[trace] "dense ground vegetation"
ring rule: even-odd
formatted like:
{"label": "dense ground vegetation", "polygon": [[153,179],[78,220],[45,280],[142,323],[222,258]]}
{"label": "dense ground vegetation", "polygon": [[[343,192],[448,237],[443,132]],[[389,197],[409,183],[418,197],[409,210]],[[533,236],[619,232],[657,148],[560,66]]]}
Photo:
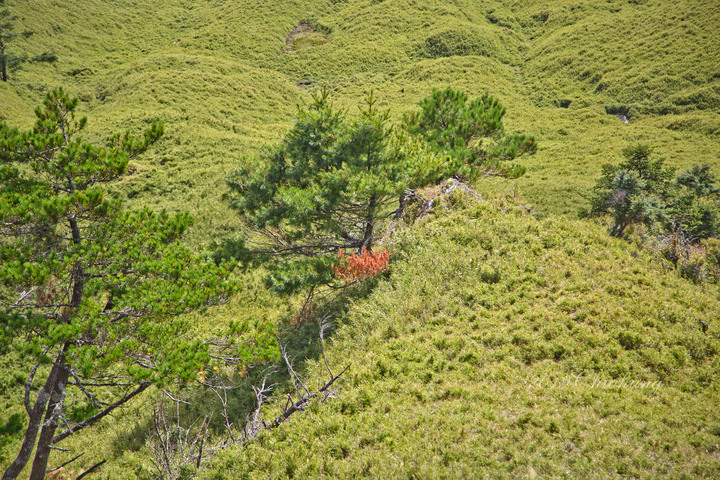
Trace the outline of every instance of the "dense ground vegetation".
{"label": "dense ground vegetation", "polygon": [[[200,478],[308,478],[532,478],[532,471],[546,478],[714,478],[720,470],[716,456],[719,433],[716,413],[719,337],[703,333],[696,319],[712,317],[718,309],[717,295],[661,269],[651,256],[607,235],[604,229],[569,220],[536,220],[510,199],[471,200],[460,192],[448,198],[447,210],[424,220],[392,247],[397,257],[389,279],[380,283],[372,295],[339,319],[329,363],[352,363],[338,398],[312,408],[302,417],[217,460]],[[308,365],[308,377],[322,377],[325,366],[321,358]],[[267,415],[271,418],[284,402],[279,402]]]}
{"label": "dense ground vegetation", "polygon": [[[388,248],[394,253],[390,271],[367,300],[358,293],[351,302],[338,306],[326,356],[334,369],[347,359],[352,364],[334,398],[264,435],[248,448],[220,454],[199,473],[209,478],[252,476],[330,476],[483,477],[609,478],[628,475],[640,478],[714,478],[718,476],[718,300],[714,285],[691,283],[666,265],[679,257],[671,239],[657,247],[666,260],[607,234],[609,219],[577,221],[577,210],[591,208],[592,192],[604,164],[620,165],[626,147],[643,144],[678,173],[698,164],[720,172],[720,7],[713,2],[514,0],[469,1],[361,0],[104,2],[97,0],[7,0],[17,32],[32,31],[34,35],[13,37],[11,48],[31,59],[54,51],[56,62],[22,62],[0,86],[0,121],[24,130],[35,122],[32,112],[48,91],[60,86],[79,99],[78,114],[91,116],[85,140],[102,145],[119,130],[142,131],[157,117],[165,124],[164,141],[128,163],[128,175],[109,183],[108,194],[134,209],[189,211],[197,220],[183,244],[197,253],[238,233],[238,216],[223,199],[226,176],[260,154],[262,146],[279,142],[295,123],[298,103],[325,84],[337,109],[355,112],[372,89],[380,110],[390,109],[389,122],[399,122],[417,112],[422,98],[450,86],[474,100],[487,92],[507,109],[503,121],[508,130],[538,140],[535,156],[517,162],[526,174],[514,180],[492,175],[471,185],[488,200],[477,203],[453,196]],[[283,300],[269,293],[262,281],[268,271],[251,269],[236,275],[240,293],[216,309],[187,316],[188,336],[212,337],[228,323],[279,335],[294,346],[296,366],[303,378],[322,377],[325,366],[317,346],[318,324],[328,310],[297,319],[297,299]],[[113,478],[148,477],[153,468],[147,447],[154,406],[150,400],[135,404],[94,431],[66,440],[69,449],[89,452],[74,464],[74,472],[108,458],[101,474]],[[15,353],[3,351],[0,361],[0,463],[6,464],[20,445],[23,382],[20,370],[33,367]],[[245,385],[228,402],[228,410],[240,420],[255,407],[250,385],[261,381],[263,368],[200,373]],[[187,408],[199,418],[221,406],[213,394],[199,389],[179,393],[200,403]],[[263,411],[268,419],[282,409],[284,398]],[[691,189],[675,176],[676,187],[687,194]],[[427,437],[437,439],[437,449],[424,448]],[[71,457],[58,453],[51,465]],[[213,433],[222,436],[222,425],[212,425]]]}

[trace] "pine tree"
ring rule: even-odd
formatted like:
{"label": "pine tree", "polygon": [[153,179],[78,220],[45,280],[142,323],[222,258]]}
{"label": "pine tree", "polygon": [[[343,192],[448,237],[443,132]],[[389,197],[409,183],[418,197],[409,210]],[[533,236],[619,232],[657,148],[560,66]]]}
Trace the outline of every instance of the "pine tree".
{"label": "pine tree", "polygon": [[361,253],[362,249],[372,250],[384,222],[389,219],[403,190],[435,181],[448,171],[447,156],[432,154],[423,142],[393,128],[388,119],[388,112],[380,112],[373,94],[367,96],[365,106],[357,117],[351,118],[331,105],[327,88],[314,93],[313,102],[300,108],[295,125],[280,144],[265,151],[252,167],[240,169],[229,177],[230,203],[252,232],[250,238],[255,248],[276,259],[291,260],[291,265],[281,261],[280,269],[274,272],[272,283],[276,290],[293,290],[309,283],[329,281],[331,277],[330,262],[340,249]]}
{"label": "pine tree", "polygon": [[708,165],[695,165],[676,176],[675,185],[676,194],[668,203],[668,213],[665,226],[666,230],[681,234],[688,240],[694,243],[707,238],[717,237],[720,227],[720,207],[717,200],[720,189],[717,188],[715,176]]}
{"label": "pine tree", "polygon": [[[1,349],[16,348],[36,365],[29,373],[25,405],[29,419],[20,451],[2,479],[16,478],[35,452],[30,478],[43,479],[52,447],[72,433],[91,425],[153,384],[164,385],[177,379],[187,381],[194,377],[208,359],[208,346],[198,340],[184,338],[188,326],[181,313],[228,298],[235,288],[226,268],[202,261],[178,242],[193,220],[188,214],[169,215],[145,210],[132,213],[124,210],[121,202],[107,198],[105,185],[125,174],[129,159],[147,150],[162,134],[162,125],[154,122],[141,138],[127,134],[115,136],[106,148],[85,142],[79,136],[87,120],[75,118],[76,103],[60,89],[47,94],[43,108],[36,109],[37,121],[32,131],[22,132],[0,123],[0,329]],[[75,389],[81,389],[80,397],[89,396],[89,415],[71,420],[66,414],[66,401]],[[119,398],[98,409],[92,384],[115,384]],[[47,375],[33,402],[30,393],[36,376]],[[65,425],[63,432],[57,434],[58,425]]]}
{"label": "pine tree", "polygon": [[517,177],[524,174],[525,168],[519,165],[503,163],[514,159],[524,154],[533,154],[537,148],[534,138],[523,135],[506,135],[502,119],[506,112],[498,100],[486,93],[470,102],[466,94],[448,87],[444,90],[433,89],[432,94],[420,101],[420,111],[405,116],[404,121],[406,127],[410,132],[420,135],[436,150],[449,153],[456,160],[456,170],[473,177],[478,174]]}
{"label": "pine tree", "polygon": [[665,167],[663,159],[652,159],[650,146],[642,144],[627,146],[622,152],[624,159],[619,165],[606,164],[602,166],[602,173],[596,184],[590,199],[590,210],[580,210],[581,218],[612,214],[613,222],[610,228],[610,234],[621,238],[631,224],[644,224],[657,230],[657,233],[668,234],[680,239],[683,243],[694,244],[703,239],[715,237],[720,229],[720,211],[715,197],[720,191],[715,184],[715,176],[708,165],[696,165],[674,177],[676,168]]}
{"label": "pine tree", "polygon": [[622,152],[625,160],[618,165],[606,164],[602,166],[602,173],[596,184],[591,200],[591,209],[587,212],[581,212],[581,216],[598,216],[608,214],[612,215],[613,223],[610,229],[611,236],[622,237],[628,226],[634,224],[642,224],[651,225],[665,217],[667,201],[672,194],[674,169],[665,167],[662,159],[650,159],[651,150],[647,145],[639,144],[625,148]]}

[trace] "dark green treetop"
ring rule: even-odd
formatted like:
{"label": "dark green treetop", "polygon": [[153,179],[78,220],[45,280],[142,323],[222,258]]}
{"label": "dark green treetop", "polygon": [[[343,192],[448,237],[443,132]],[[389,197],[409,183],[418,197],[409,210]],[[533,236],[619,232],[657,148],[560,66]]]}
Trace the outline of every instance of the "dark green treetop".
{"label": "dark green treetop", "polygon": [[406,116],[404,122],[408,131],[420,135],[437,151],[447,152],[455,159],[457,172],[472,176],[479,174],[515,177],[524,175],[525,167],[515,164],[503,164],[525,154],[533,154],[537,148],[534,138],[523,135],[506,135],[502,119],[506,112],[498,100],[486,93],[479,98],[469,101],[466,94],[449,87],[443,90],[433,89],[432,93],[420,102],[420,111]]}
{"label": "dark green treetop", "polygon": [[610,234],[622,238],[628,226],[637,223],[652,224],[663,217],[665,201],[672,187],[671,181],[674,175],[674,168],[664,168],[664,159],[651,160],[651,149],[645,145],[640,144],[627,147],[622,152],[625,160],[618,165],[606,164],[602,166],[602,173],[593,190],[590,210],[581,212],[581,216],[598,216],[609,214],[613,216],[613,223],[610,229]]}
{"label": "dark green treetop", "polygon": [[669,201],[668,212],[665,228],[670,231],[682,233],[688,240],[695,241],[718,236],[720,232],[720,214],[717,196],[720,191],[716,185],[716,178],[708,165],[696,165],[680,173],[675,180],[676,196]]}
{"label": "dark green treetop", "polygon": [[675,176],[675,167],[665,167],[663,159],[652,159],[650,146],[641,144],[627,146],[622,152],[624,159],[619,165],[605,164],[590,199],[590,209],[581,211],[581,216],[599,216],[610,214],[614,220],[610,230],[611,235],[621,237],[625,234],[627,227],[633,224],[643,224],[675,234],[681,235],[691,241],[716,236],[718,228],[718,206],[711,198],[718,193],[713,174],[707,165],[695,166]]}

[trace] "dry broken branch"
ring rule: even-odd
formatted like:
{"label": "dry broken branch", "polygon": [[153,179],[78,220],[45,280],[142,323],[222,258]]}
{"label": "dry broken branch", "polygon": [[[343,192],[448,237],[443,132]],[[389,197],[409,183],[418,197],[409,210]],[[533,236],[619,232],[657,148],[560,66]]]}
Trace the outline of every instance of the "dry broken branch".
{"label": "dry broken branch", "polygon": [[288,407],[270,424],[268,428],[274,428],[278,426],[293,414],[298,411],[304,410],[311,400],[320,396],[324,393],[329,391],[329,389],[338,379],[342,378],[342,374],[350,367],[349,363],[342,371],[341,373],[333,377],[316,392],[312,393],[302,397]]}

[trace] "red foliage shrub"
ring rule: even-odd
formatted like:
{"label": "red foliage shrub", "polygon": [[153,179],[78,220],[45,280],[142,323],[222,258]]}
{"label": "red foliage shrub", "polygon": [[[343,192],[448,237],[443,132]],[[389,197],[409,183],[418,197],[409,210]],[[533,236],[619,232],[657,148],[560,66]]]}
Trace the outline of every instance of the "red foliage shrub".
{"label": "red foliage shrub", "polygon": [[336,278],[344,280],[346,284],[353,283],[368,278],[372,278],[389,269],[389,252],[385,250],[378,252],[371,252],[364,248],[359,256],[353,252],[346,256],[341,249],[338,253],[338,266],[332,265],[332,270]]}

